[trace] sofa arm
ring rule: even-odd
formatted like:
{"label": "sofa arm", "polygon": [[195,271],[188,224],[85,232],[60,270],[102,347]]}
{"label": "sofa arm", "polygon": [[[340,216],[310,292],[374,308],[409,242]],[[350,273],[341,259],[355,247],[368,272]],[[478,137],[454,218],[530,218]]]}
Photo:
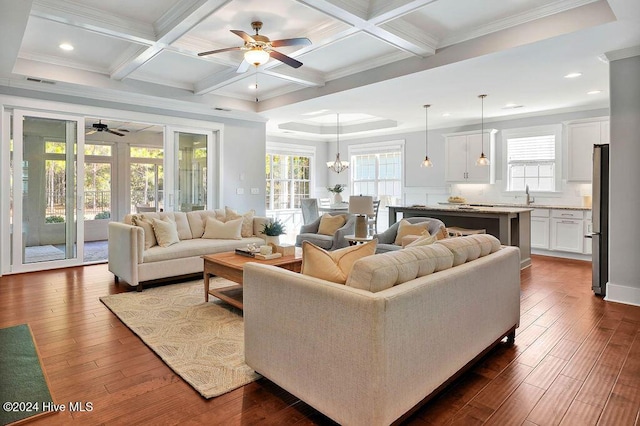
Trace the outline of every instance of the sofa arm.
{"label": "sofa arm", "polygon": [[108,261],[109,271],[133,286],[138,286],[138,264],[143,263],[144,240],[144,232],[142,228],[118,222],[109,222],[108,227]]}
{"label": "sofa arm", "polygon": [[349,244],[346,239],[345,240],[346,235],[350,235],[355,233],[355,228],[356,216],[350,214],[345,224],[335,232],[333,239],[333,244],[332,249],[337,249],[347,247]]}
{"label": "sofa arm", "polygon": [[308,233],[312,233],[314,234],[318,233],[321,217],[318,217],[313,221],[308,224],[305,225],[301,225],[299,233],[302,234]]}

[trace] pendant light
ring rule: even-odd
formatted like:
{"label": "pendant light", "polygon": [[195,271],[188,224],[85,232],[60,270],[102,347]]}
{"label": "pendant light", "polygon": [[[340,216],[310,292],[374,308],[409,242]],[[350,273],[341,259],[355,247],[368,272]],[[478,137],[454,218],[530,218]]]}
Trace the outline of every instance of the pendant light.
{"label": "pendant light", "polygon": [[349,168],[349,162],[345,161],[341,161],[340,157],[339,138],[340,131],[339,122],[339,114],[336,114],[337,126],[337,152],[335,161],[330,161],[326,163],[328,168],[332,171],[336,173],[340,173],[345,170]]}
{"label": "pendant light", "polygon": [[428,108],[432,105],[426,104],[428,105],[424,105],[425,111],[425,157],[424,161],[421,162],[420,167],[432,167],[433,165],[431,161],[428,156]]}
{"label": "pendant light", "polygon": [[486,93],[478,96],[481,100],[482,104],[481,125],[481,133],[482,151],[480,157],[476,161],[476,166],[486,166],[490,165],[490,160],[485,156],[484,151],[484,113],[483,109],[484,105],[484,100],[487,96]]}

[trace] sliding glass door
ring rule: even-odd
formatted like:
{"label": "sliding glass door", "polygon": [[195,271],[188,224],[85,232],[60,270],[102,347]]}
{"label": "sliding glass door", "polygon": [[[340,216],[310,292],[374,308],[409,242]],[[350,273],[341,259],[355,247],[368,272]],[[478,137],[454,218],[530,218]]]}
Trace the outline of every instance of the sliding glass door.
{"label": "sliding glass door", "polygon": [[25,271],[82,264],[84,235],[83,222],[83,169],[84,153],[83,149],[84,135],[82,131],[85,122],[79,117],[15,110],[13,116],[13,141],[11,155],[12,178],[10,204],[11,243],[12,247],[11,266],[12,271]]}

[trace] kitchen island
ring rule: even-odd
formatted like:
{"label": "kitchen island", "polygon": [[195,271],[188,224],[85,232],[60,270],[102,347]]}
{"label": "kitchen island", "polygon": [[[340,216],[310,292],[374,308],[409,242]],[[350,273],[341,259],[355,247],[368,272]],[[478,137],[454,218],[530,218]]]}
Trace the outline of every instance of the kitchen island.
{"label": "kitchen island", "polygon": [[410,206],[388,206],[389,214],[389,227],[399,220],[398,213],[401,213],[403,218],[414,217],[431,217],[441,220],[448,227],[458,227],[470,229],[484,229],[490,234],[498,238],[503,245],[515,246],[520,248],[521,268],[529,267],[531,263],[531,214],[532,208],[495,207],[456,205],[427,206],[422,205],[414,205]]}

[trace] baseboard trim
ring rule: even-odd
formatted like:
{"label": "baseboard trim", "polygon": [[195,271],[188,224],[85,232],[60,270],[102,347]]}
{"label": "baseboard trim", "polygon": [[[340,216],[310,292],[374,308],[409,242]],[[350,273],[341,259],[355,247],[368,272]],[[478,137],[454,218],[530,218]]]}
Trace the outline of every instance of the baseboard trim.
{"label": "baseboard trim", "polygon": [[608,282],[607,284],[606,295],[604,299],[605,301],[614,302],[636,306],[640,306],[640,288],[621,285]]}

